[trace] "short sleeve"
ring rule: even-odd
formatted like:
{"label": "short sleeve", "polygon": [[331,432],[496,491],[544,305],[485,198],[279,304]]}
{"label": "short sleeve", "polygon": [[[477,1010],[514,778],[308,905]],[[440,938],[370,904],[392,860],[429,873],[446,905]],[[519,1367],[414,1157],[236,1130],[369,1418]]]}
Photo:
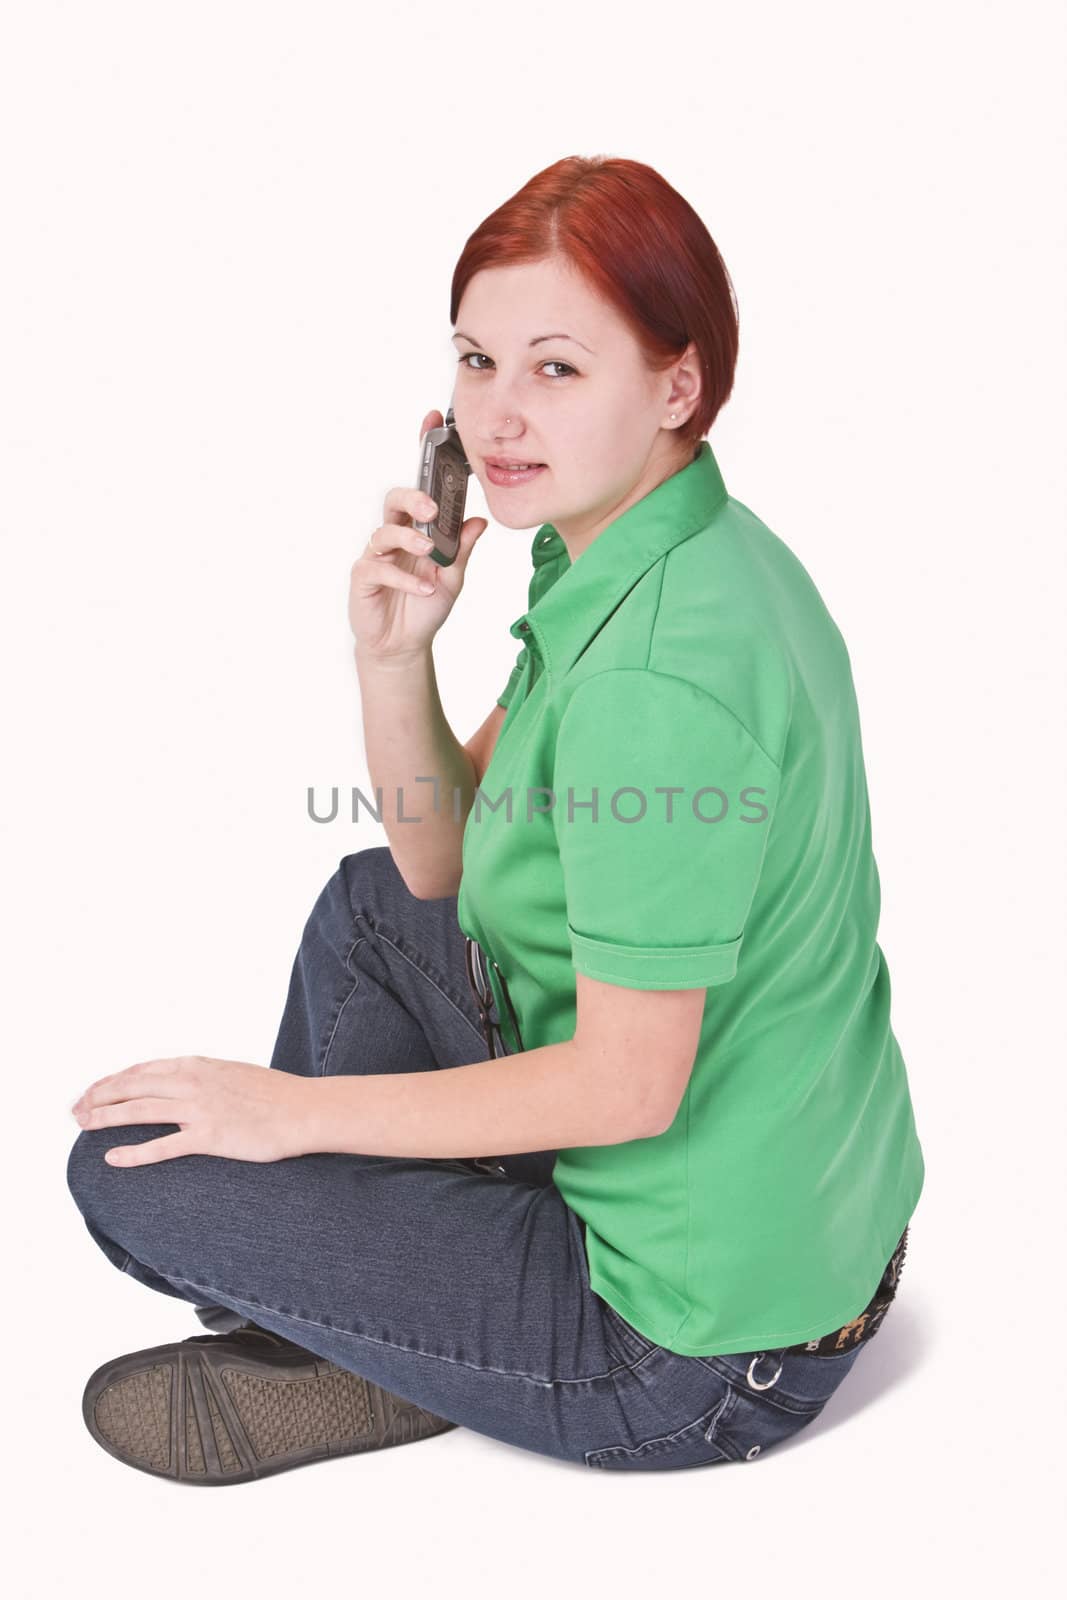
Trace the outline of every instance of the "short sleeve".
{"label": "short sleeve", "polygon": [[527,648],[524,644],[503,690],[497,700],[497,704],[506,708],[523,674],[527,653]]}
{"label": "short sleeve", "polygon": [[648,669],[616,669],[597,674],[577,687],[562,716],[555,750],[552,813],[560,851],[573,967],[593,978],[635,989],[684,989],[724,984],[736,974],[748,914],[758,885],[779,792],[780,770],[725,704],[689,682]]}

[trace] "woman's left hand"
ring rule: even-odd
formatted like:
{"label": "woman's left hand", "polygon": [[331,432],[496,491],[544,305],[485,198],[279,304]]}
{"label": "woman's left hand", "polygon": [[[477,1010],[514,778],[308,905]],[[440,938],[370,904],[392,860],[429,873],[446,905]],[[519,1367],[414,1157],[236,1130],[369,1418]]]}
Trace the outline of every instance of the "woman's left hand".
{"label": "woman's left hand", "polygon": [[110,1165],[136,1166],[190,1154],[207,1154],[254,1162],[269,1162],[309,1152],[311,1079],[256,1064],[194,1055],[141,1062],[93,1082],[71,1109],[84,1130],[143,1123],[176,1123],[181,1131],[141,1143],[118,1145],[104,1153]]}

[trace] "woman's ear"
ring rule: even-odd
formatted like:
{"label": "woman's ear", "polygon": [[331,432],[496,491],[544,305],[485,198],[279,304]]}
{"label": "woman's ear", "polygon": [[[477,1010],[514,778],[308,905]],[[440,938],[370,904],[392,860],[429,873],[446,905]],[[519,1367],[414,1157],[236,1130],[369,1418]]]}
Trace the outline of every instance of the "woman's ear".
{"label": "woman's ear", "polygon": [[691,341],[673,366],[671,387],[668,399],[668,412],[674,410],[688,417],[700,402],[703,386],[700,355],[694,343]]}

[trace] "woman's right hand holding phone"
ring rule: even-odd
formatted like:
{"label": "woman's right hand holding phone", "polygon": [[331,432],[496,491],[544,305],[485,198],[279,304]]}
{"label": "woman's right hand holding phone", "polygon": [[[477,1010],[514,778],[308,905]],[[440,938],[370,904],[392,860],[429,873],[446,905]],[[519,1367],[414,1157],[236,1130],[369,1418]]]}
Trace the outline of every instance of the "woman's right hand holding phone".
{"label": "woman's right hand holding phone", "polygon": [[[463,586],[466,564],[475,543],[489,524],[484,517],[472,517],[463,522],[456,559],[447,567],[441,566],[430,556],[431,540],[412,526],[413,520],[428,521],[439,508],[416,487],[398,486],[389,490],[384,498],[383,523],[375,529],[364,551],[351,568],[349,619],[359,656],[377,658],[404,657],[425,651],[449,614]],[[419,434],[420,444],[429,428],[443,426],[443,414],[435,410],[425,416]]]}

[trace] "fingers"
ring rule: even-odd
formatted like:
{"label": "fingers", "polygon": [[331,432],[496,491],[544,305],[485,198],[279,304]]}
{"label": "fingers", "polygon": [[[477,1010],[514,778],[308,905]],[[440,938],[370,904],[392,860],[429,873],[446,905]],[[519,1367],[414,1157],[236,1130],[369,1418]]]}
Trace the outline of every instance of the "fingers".
{"label": "fingers", "polygon": [[383,502],[383,520],[384,524],[409,525],[413,520],[428,521],[438,513],[436,503],[415,486],[395,486],[388,491]]}
{"label": "fingers", "polygon": [[72,1113],[80,1120],[80,1114],[102,1104],[119,1102],[128,1097],[132,1089],[141,1089],[147,1084],[173,1079],[183,1066],[185,1058],[164,1058],[141,1062],[96,1080],[71,1107]]}
{"label": "fingers", "polygon": [[[436,514],[437,508],[433,501],[416,488],[408,486],[398,486],[388,491],[383,504],[383,522],[403,523],[415,520],[427,521]],[[430,429],[444,426],[444,416],[438,409],[432,409],[426,413],[420,426],[419,435],[420,445]]]}
{"label": "fingers", "polygon": [[406,525],[387,522],[376,528],[368,541],[365,553],[372,561],[395,551],[401,551],[417,557],[428,555],[433,546],[427,535]]}
{"label": "fingers", "polygon": [[[386,523],[374,531],[362,557],[353,565],[352,576],[371,588],[392,587],[414,593],[428,594],[436,587],[430,552],[433,545],[426,535],[402,524]],[[409,571],[395,561],[387,558],[397,553],[407,554],[417,561],[425,561],[429,565],[413,572]]]}
{"label": "fingers", "polygon": [[183,1120],[178,1114],[179,1101],[156,1096],[136,1098],[99,1105],[79,1113],[77,1119],[81,1127],[85,1130],[143,1123],[176,1123]]}
{"label": "fingers", "polygon": [[466,520],[461,528],[460,537],[461,543],[465,548],[468,544],[472,547],[488,526],[488,521],[483,517],[477,516]]}
{"label": "fingers", "polygon": [[359,577],[367,589],[392,588],[404,592],[426,596],[434,592],[436,585],[428,579],[404,572],[389,564],[379,564],[367,575],[367,563],[361,560],[353,570],[353,577]]}
{"label": "fingers", "polygon": [[475,545],[488,526],[487,520],[482,517],[472,517],[463,523],[460,532],[459,544],[455,563],[461,570],[465,569],[466,564]]}
{"label": "fingers", "polygon": [[434,592],[435,586],[431,581],[413,574],[406,573],[389,564],[379,564],[372,570],[368,570],[368,563],[360,560],[353,569],[353,578],[359,577],[365,588],[372,590],[380,588],[392,588],[405,592],[426,596]]}
{"label": "fingers", "polygon": [[162,1161],[174,1157],[194,1153],[192,1142],[186,1133],[180,1132],[171,1135],[138,1143],[117,1146],[105,1152],[105,1160],[111,1165],[118,1167],[135,1167]]}

